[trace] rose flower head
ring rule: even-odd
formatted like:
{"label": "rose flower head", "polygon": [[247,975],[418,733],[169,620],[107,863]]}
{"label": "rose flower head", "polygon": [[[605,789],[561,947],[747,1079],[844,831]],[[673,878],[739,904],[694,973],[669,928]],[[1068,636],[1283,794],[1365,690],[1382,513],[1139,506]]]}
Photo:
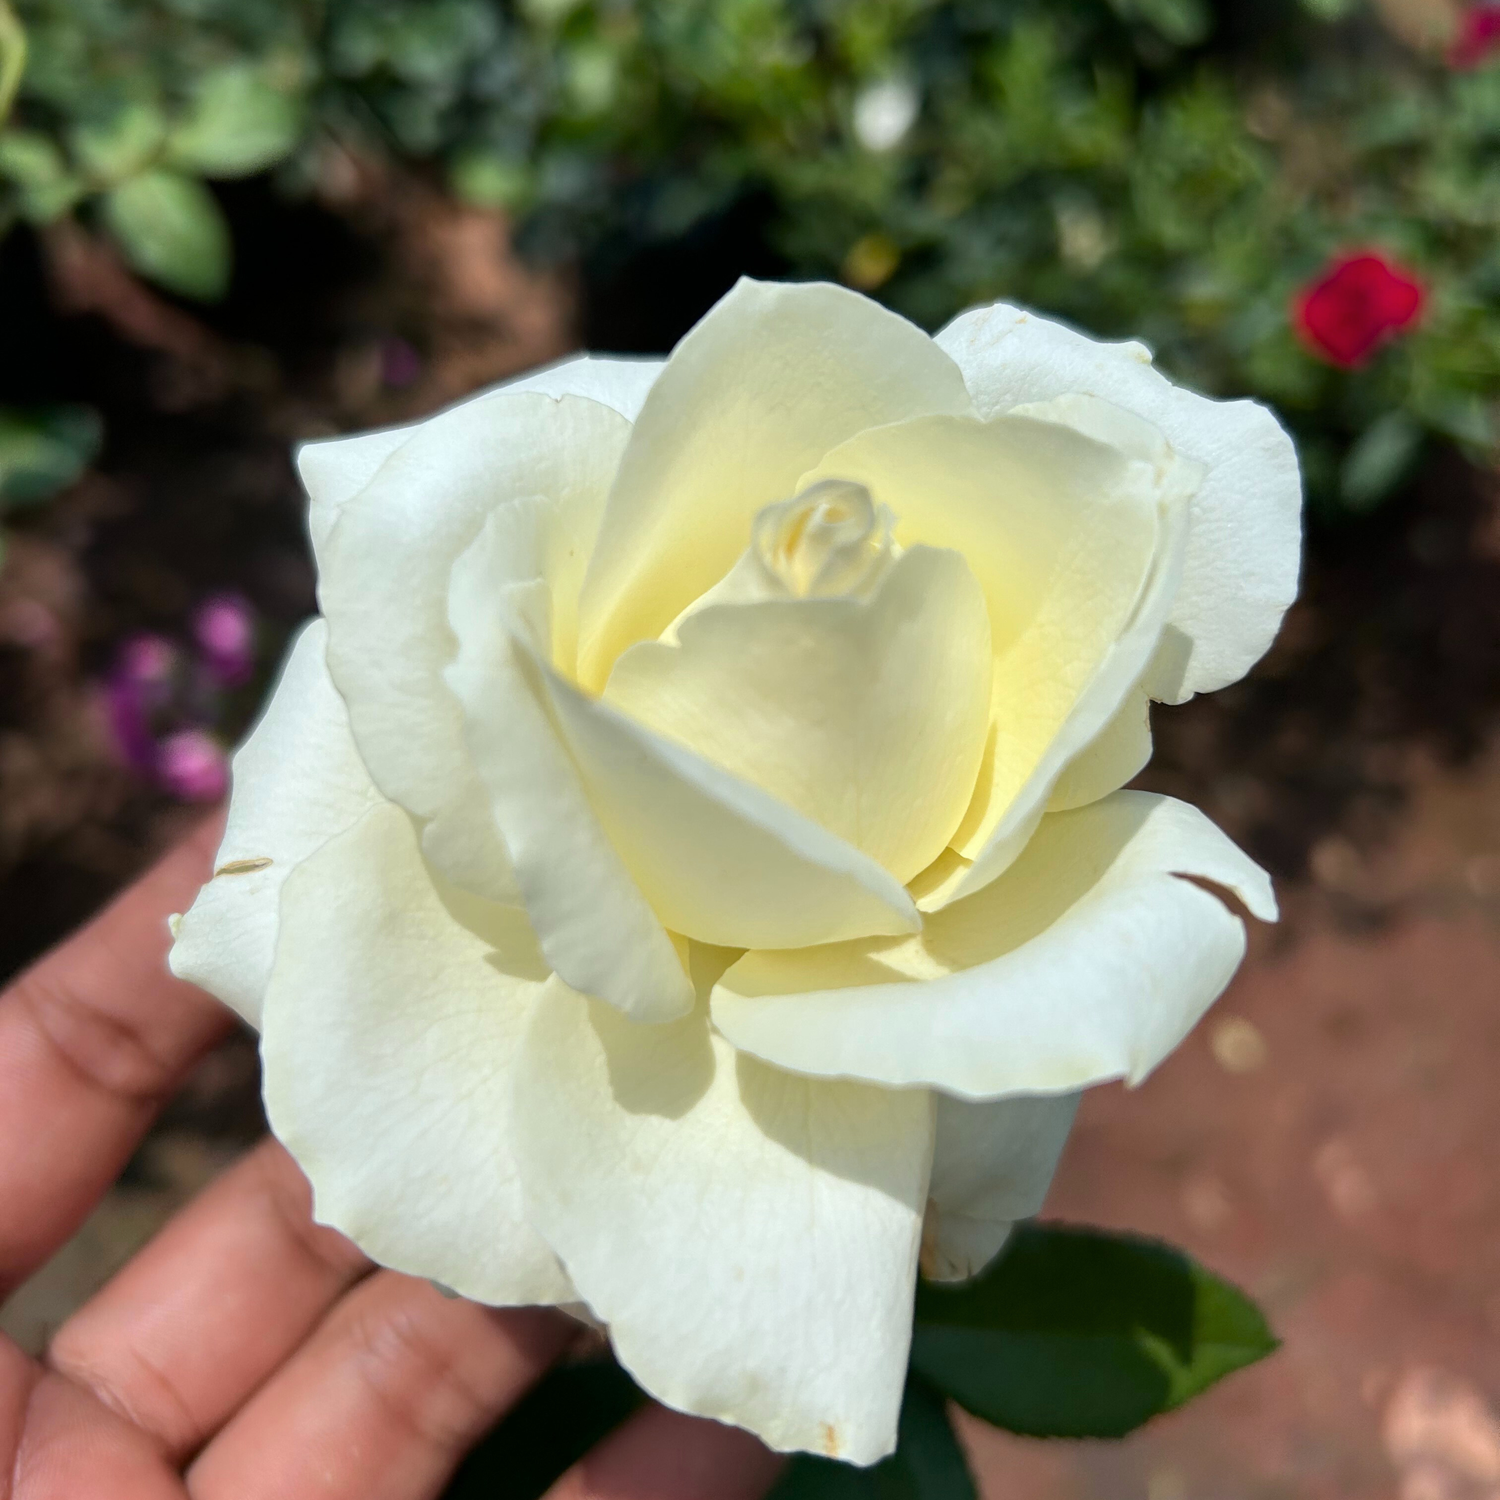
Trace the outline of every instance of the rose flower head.
{"label": "rose flower head", "polygon": [[962,1280],[992,1260],[1015,1221],[1038,1211],[1084,1087],[1147,1076],[1223,990],[1245,952],[1244,925],[1212,886],[1268,921],[1276,912],[1267,876],[1192,806],[1124,788],[1150,757],[1149,707],[1233,683],[1264,653],[1297,586],[1301,495],[1292,443],[1263,407],[1211,401],[1170,385],[1140,344],[1103,344],[1006,304],[969,311],[936,337],[838,286],[740,282],[662,361],[579,357],[482,394],[424,422],[302,448],[322,613],[298,637],[264,716],[238,755],[219,870],[178,925],[172,968],[216,993],[261,1031],[269,1120],[314,1183],[316,1212],[379,1261],[490,1304],[584,1304],[638,1382],[667,1405],[746,1426],[772,1445],[872,1463],[894,1446],[918,1275]]}
{"label": "rose flower head", "polygon": [[1412,325],[1419,317],[1426,299],[1422,285],[1409,272],[1377,253],[1365,252],[1340,257],[1293,301],[1293,324],[1309,348],[1331,363],[1350,370],[1361,365],[1394,336]]}
{"label": "rose flower head", "polygon": [[1463,12],[1448,51],[1448,64],[1454,69],[1464,71],[1476,69],[1486,64],[1500,52],[1500,3],[1477,3],[1468,6]]}

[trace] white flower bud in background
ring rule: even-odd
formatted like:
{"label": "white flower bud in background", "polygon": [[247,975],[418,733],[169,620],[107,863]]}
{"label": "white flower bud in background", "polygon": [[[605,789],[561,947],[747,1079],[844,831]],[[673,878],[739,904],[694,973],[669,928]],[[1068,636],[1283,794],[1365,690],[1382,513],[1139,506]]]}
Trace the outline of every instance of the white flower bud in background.
{"label": "white flower bud in background", "polygon": [[887,79],[864,86],[856,96],[853,112],[853,128],[858,141],[870,152],[884,152],[894,149],[906,136],[915,122],[920,108],[920,99],[916,89],[910,82],[902,79]]}

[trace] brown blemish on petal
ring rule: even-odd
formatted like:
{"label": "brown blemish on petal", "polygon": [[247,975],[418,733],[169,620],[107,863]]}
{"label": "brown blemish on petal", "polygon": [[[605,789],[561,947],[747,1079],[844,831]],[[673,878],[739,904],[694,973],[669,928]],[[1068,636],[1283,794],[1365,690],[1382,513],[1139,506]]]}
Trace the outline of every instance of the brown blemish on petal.
{"label": "brown blemish on petal", "polygon": [[271,857],[260,856],[233,860],[225,863],[214,871],[214,878],[226,875],[237,875],[251,873],[270,867],[274,862]]}
{"label": "brown blemish on petal", "polygon": [[823,1454],[831,1458],[837,1458],[840,1453],[840,1444],[838,1432],[834,1425],[824,1421],[820,1426],[820,1437]]}

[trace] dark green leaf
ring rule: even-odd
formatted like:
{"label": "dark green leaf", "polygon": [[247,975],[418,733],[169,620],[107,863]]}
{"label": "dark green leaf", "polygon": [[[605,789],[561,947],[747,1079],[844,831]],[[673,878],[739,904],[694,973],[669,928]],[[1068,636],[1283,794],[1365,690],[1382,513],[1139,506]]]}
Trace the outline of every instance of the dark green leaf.
{"label": "dark green leaf", "polygon": [[1127,19],[1137,19],[1149,25],[1168,41],[1180,46],[1196,45],[1207,37],[1212,27],[1212,15],[1202,0],[1111,0],[1116,10]]}
{"label": "dark green leaf", "polygon": [[99,414],[86,406],[56,406],[28,411],[0,408],[0,509],[39,502],[76,481],[96,455],[103,437]]}
{"label": "dark green leaf", "polygon": [[470,1454],[444,1493],[444,1500],[537,1500],[568,1468],[640,1406],[647,1399],[625,1371],[613,1362],[598,1362],[557,1368],[532,1389]]}
{"label": "dark green leaf", "polygon": [[967,1464],[949,1420],[943,1398],[919,1379],[909,1377],[900,1419],[897,1452],[869,1469],[806,1454],[796,1455],[788,1464],[769,1500],[976,1500],[976,1491]]}
{"label": "dark green leaf", "polygon": [[202,300],[213,300],[222,295],[228,283],[231,256],[229,230],[212,194],[198,180],[165,170],[152,170],[126,181],[105,196],[103,203],[107,223],[134,268],[169,289]]}
{"label": "dark green leaf", "polygon": [[961,1288],[919,1287],[912,1368],[975,1415],[999,1427],[1037,1436],[1116,1437],[1130,1431],[1157,1413],[1177,1406],[1223,1376],[1270,1353],[1277,1345],[1257,1308],[1242,1294],[1167,1245],[1132,1237],[1051,1225],[1018,1228],[1008,1249],[991,1270]]}

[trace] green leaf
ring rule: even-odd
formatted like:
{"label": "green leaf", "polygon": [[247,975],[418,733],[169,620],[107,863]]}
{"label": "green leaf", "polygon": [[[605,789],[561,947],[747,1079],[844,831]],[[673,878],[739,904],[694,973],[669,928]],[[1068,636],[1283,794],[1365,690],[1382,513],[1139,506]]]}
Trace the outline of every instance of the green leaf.
{"label": "green leaf", "polygon": [[1422,445],[1423,431],[1419,423],[1404,411],[1390,411],[1376,419],[1351,446],[1342,463],[1339,476],[1339,497],[1346,508],[1359,512],[1372,509],[1393,492],[1410,471]]}
{"label": "green leaf", "polygon": [[1203,0],[1110,0],[1116,10],[1125,19],[1139,20],[1150,26],[1168,41],[1178,46],[1194,46],[1206,39],[1212,28],[1212,14]]}
{"label": "green leaf", "polygon": [[796,1455],[788,1464],[768,1500],[978,1500],[964,1454],[951,1427],[943,1397],[919,1379],[909,1377],[903,1401],[896,1453],[868,1469],[806,1454]]}
{"label": "green leaf", "polygon": [[240,62],[210,71],[198,79],[191,104],[183,121],[170,134],[167,153],[174,164],[189,171],[211,177],[232,177],[254,173],[284,158],[296,146],[304,123],[300,102],[267,81],[260,68]]}
{"label": "green leaf", "polygon": [[449,179],[454,191],[465,201],[480,207],[513,210],[525,207],[534,195],[532,175],[524,162],[504,157],[498,153],[479,149],[457,153],[450,166]]}
{"label": "green leaf", "polygon": [[443,1500],[536,1500],[575,1462],[644,1403],[646,1397],[621,1367],[610,1361],[555,1368],[526,1395],[467,1457],[444,1493]]}
{"label": "green leaf", "polygon": [[1116,1438],[1157,1414],[1181,1404],[1225,1375],[1270,1353],[1277,1345],[1257,1308],[1242,1294],[1167,1245],[1143,1239],[1055,1225],[1028,1225],[1017,1229],[1005,1254],[984,1275],[959,1288],[919,1285],[912,1355],[913,1369],[976,1416],[1007,1430],[1039,1436]]}
{"label": "green leaf", "polygon": [[0,408],[0,508],[39,503],[77,480],[95,457],[102,443],[102,423],[96,411],[84,406],[59,406],[28,410]]}
{"label": "green leaf", "polygon": [[114,184],[139,174],[151,163],[161,147],[165,132],[165,123],[159,111],[149,104],[138,101],[123,105],[106,118],[79,123],[71,132],[70,142],[74,155],[87,174],[99,185]]}
{"label": "green leaf", "polygon": [[223,294],[228,282],[231,258],[230,233],[214,198],[201,182],[171,171],[152,170],[121,184],[105,196],[103,205],[106,222],[135,270],[171,290],[202,300],[214,300]]}
{"label": "green leaf", "polygon": [[19,195],[21,212],[31,222],[41,224],[49,223],[69,211],[87,190],[82,180],[70,171],[62,152],[50,138],[35,132],[15,130],[0,135],[0,175],[15,185]]}

